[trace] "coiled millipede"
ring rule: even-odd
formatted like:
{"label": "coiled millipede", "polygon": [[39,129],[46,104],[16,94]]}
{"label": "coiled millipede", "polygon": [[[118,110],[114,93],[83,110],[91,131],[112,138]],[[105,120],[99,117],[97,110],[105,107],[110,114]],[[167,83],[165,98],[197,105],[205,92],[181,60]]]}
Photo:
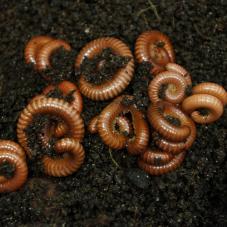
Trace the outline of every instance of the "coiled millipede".
{"label": "coiled millipede", "polygon": [[[196,128],[194,122],[184,113],[177,107],[170,103],[166,102],[160,102],[155,105],[150,106],[148,109],[148,117],[149,121],[154,129],[157,131],[153,133],[153,138],[154,138],[157,146],[161,149],[165,151],[170,152],[173,154],[177,154],[191,147],[196,137]],[[170,117],[178,120],[180,124],[179,126],[174,125],[166,119]]]}
{"label": "coiled millipede", "polygon": [[[46,95],[52,91],[56,89],[59,89],[62,93],[64,97],[70,96],[69,104],[79,113],[81,113],[83,108],[83,102],[81,94],[79,90],[75,84],[71,82],[67,81],[63,81],[56,85],[50,85],[45,88],[42,92],[42,94]],[[59,122],[56,126],[54,135],[57,137],[61,137],[66,134],[67,130],[68,130],[67,125],[62,122]]]}
{"label": "coiled millipede", "polygon": [[174,72],[179,74],[183,76],[186,81],[187,85],[187,86],[191,86],[192,84],[191,76],[190,75],[188,71],[180,65],[175,63],[167,63],[165,67],[167,71]]}
{"label": "coiled millipede", "polygon": [[67,176],[77,171],[83,163],[84,162],[85,154],[83,147],[80,143],[80,142],[72,138],[64,138],[57,141],[54,146],[54,150],[55,150],[57,154],[63,154],[63,157],[59,158],[52,158],[46,155],[43,158],[43,162],[45,173],[48,175],[58,177]]}
{"label": "coiled millipede", "polygon": [[0,176],[0,193],[14,191],[20,188],[25,182],[27,178],[28,172],[25,153],[21,146],[14,142],[9,140],[0,140],[0,165],[7,163],[13,167],[14,168],[14,172],[12,178],[8,178],[3,175]]}
{"label": "coiled millipede", "polygon": [[37,54],[43,45],[44,45],[49,42],[53,40],[53,38],[48,36],[35,36],[31,38],[27,44],[24,51],[25,61],[27,64],[31,64],[29,63],[36,65],[37,63],[37,59],[36,61]]}
{"label": "coiled millipede", "polygon": [[152,31],[147,31],[143,33],[137,38],[135,46],[135,56],[138,62],[141,63],[144,61],[150,62],[153,66],[151,73],[156,75],[157,74],[163,71],[165,71],[165,67],[167,63],[171,62],[175,62],[175,56],[174,52],[173,47],[169,38],[164,34],[160,32],[155,30],[150,30]]}
{"label": "coiled millipede", "polygon": [[186,152],[184,151],[176,155],[175,156],[170,153],[162,151],[147,149],[144,153],[139,156],[138,162],[138,166],[146,172],[152,175],[160,175],[165,174],[174,170],[179,167],[182,163],[185,157]]}
{"label": "coiled millipede", "polygon": [[[132,126],[128,118],[124,116],[119,116],[117,117],[116,117],[113,123],[113,130],[117,130],[118,129],[120,133],[125,134],[123,135],[128,135],[132,134],[133,131]],[[88,125],[88,131],[93,134],[98,132],[97,123],[98,125],[98,120],[99,116],[98,115],[94,117],[93,117],[90,121]]]}
{"label": "coiled millipede", "polygon": [[[47,36],[35,36],[28,42],[25,48],[24,54],[25,56],[25,61],[27,64],[32,63],[37,71],[42,72],[49,68],[51,68],[51,55],[58,49],[62,48],[66,51],[71,51],[71,47],[68,43],[63,40],[59,39],[55,39],[51,37]],[[45,78],[44,79],[48,80],[52,79],[50,77],[43,74],[41,75]]]}
{"label": "coiled millipede", "polygon": [[167,101],[171,103],[178,104],[180,103],[184,100],[187,87],[187,82],[184,77],[180,74],[176,72],[170,71],[164,71],[166,72],[162,72],[155,76],[155,77],[150,83],[148,89],[148,94],[150,99],[152,103],[155,103],[161,101],[161,99],[159,96],[159,94],[163,86],[167,86],[164,92],[164,95],[163,100]]}
{"label": "coiled millipede", "polygon": [[[124,95],[126,96],[121,96],[117,98],[106,107],[103,110],[98,117],[93,118],[89,125],[89,130],[94,132],[98,131],[98,132],[104,143],[108,146],[113,149],[121,149],[127,147],[129,154],[134,155],[140,154],[147,146],[149,138],[149,131],[148,126],[146,122],[142,113],[137,109],[135,105],[123,103],[125,99],[130,100],[134,99],[132,96],[128,96]],[[126,113],[130,113],[132,118],[132,124],[125,118],[124,114],[128,114]],[[133,134],[132,138],[124,132],[129,132],[129,134]],[[116,124],[120,125],[119,130],[116,129]],[[121,119],[121,121],[118,120]]]}
{"label": "coiled millipede", "polygon": [[[30,102],[26,108],[21,112],[17,125],[17,136],[20,143],[23,147],[30,158],[32,157],[32,151],[28,144],[28,140],[29,140],[28,136],[26,132],[27,127],[32,123],[35,116],[43,115],[47,115],[54,116],[59,118],[67,125],[68,129],[67,134],[63,135],[69,139],[74,140],[77,142],[61,142],[64,144],[58,147],[58,145],[54,146],[57,150],[58,153],[64,153],[64,146],[69,153],[73,153],[75,157],[81,157],[80,152],[81,154],[81,146],[74,143],[79,143],[82,141],[84,134],[84,126],[83,121],[78,112],[68,103],[60,99],[52,98],[47,98],[43,97],[37,99],[37,98]],[[54,170],[59,169],[58,164],[54,165],[50,165],[45,165],[46,161],[44,164],[45,171],[49,174],[53,173],[54,176],[65,176],[65,171],[57,173]],[[48,141],[52,133],[47,133],[45,140]],[[63,161],[60,163],[67,163],[67,161]],[[68,169],[72,169],[70,164]],[[78,154],[76,156],[75,153],[77,150]],[[59,160],[53,160],[58,163]],[[68,144],[73,144],[71,143],[75,144],[73,146]],[[49,169],[52,166],[54,169]],[[74,169],[77,169],[76,165]],[[42,161],[46,160],[46,158]],[[48,170],[46,168],[48,166]],[[68,170],[68,172],[72,171]]]}
{"label": "coiled millipede", "polygon": [[134,70],[134,61],[133,56],[128,46],[119,39],[108,37],[104,37],[106,38],[101,38],[94,40],[89,43],[84,47],[82,49],[76,59],[75,67],[79,69],[85,57],[91,59],[102,52],[104,49],[109,48],[113,51],[114,54],[126,57],[130,57],[130,60],[125,67],[121,68],[113,75],[111,79],[100,84],[96,85],[87,81],[84,75],[80,75],[79,82],[79,88],[82,94],[87,97],[93,100],[107,100],[111,98],[115,97],[121,93],[129,84],[133,76]]}
{"label": "coiled millipede", "polygon": [[[182,106],[183,111],[191,115],[192,118],[196,123],[205,124],[211,123],[215,121],[220,118],[223,113],[224,109],[225,104],[226,106],[227,100],[227,93],[223,87],[217,84],[209,82],[204,82],[206,83],[201,83],[192,88],[192,95],[188,97],[183,101]],[[201,110],[204,109],[208,111],[209,112],[205,114],[201,114],[199,110]]]}

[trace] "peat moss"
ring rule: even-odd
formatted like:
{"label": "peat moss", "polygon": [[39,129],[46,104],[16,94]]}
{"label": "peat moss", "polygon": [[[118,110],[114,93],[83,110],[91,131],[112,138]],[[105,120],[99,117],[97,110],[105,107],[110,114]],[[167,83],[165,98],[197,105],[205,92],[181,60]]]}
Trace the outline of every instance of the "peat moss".
{"label": "peat moss", "polygon": [[[226,110],[223,117],[213,124],[209,125],[197,125],[197,138],[181,167],[169,174],[157,177],[148,177],[150,185],[146,188],[140,188],[130,181],[126,175],[128,170],[136,168],[136,157],[130,157],[125,150],[112,152],[113,158],[119,163],[120,168],[115,165],[111,159],[107,148],[101,141],[98,135],[93,135],[86,133],[83,143],[86,154],[85,162],[78,172],[66,178],[51,178],[38,171],[37,167],[29,162],[29,178],[27,184],[17,192],[0,195],[0,208],[1,216],[0,225],[5,226],[58,225],[98,226],[227,226],[227,221],[225,203],[227,196],[226,176],[227,172],[226,145]],[[17,140],[16,133],[16,124],[19,114],[32,97],[40,93],[47,83],[42,76],[24,63],[23,52],[25,44],[32,36],[42,34],[64,39],[70,43],[75,53],[75,57],[86,43],[99,37],[112,36],[122,39],[133,51],[135,40],[141,32],[151,29],[157,29],[168,35],[174,44],[177,63],[181,64],[190,72],[193,82],[212,81],[227,86],[226,67],[227,69],[226,2],[222,0],[192,1],[125,0],[119,1],[51,1],[37,0],[20,2],[14,0],[1,2],[1,12],[0,16],[1,30],[0,54],[1,52],[0,72],[1,84],[0,109],[0,138]],[[148,66],[137,66],[133,80],[123,94],[134,94],[144,111],[149,102],[147,95],[147,87],[150,79]],[[83,98],[85,108],[82,114],[86,126],[91,117],[99,113],[111,101],[95,102]],[[71,82],[78,78],[79,73],[74,71],[73,67],[67,70],[63,67],[66,72],[59,70],[59,77],[55,77],[53,70],[51,78],[64,78],[64,75],[70,75]],[[52,187],[56,188],[52,196],[48,197],[44,191]],[[61,63],[74,64],[74,59]],[[32,183],[36,183],[35,187],[29,187]],[[155,141],[150,140],[151,147]]]}

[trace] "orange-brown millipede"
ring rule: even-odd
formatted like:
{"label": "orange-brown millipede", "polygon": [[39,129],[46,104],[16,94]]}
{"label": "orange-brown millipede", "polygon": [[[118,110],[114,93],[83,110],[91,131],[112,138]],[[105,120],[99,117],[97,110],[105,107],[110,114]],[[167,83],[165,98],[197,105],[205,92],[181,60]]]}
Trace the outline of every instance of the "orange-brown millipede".
{"label": "orange-brown millipede", "polygon": [[59,154],[62,154],[62,157],[57,158],[53,158],[46,155],[42,159],[44,167],[44,170],[47,175],[58,177],[67,176],[77,171],[83,163],[84,162],[85,154],[83,147],[80,143],[80,142],[75,140],[71,138],[64,138],[59,140],[58,140],[54,146],[55,151]]}
{"label": "orange-brown millipede", "polygon": [[[171,123],[165,119],[165,116],[169,116],[170,112],[169,110],[180,111],[180,110],[176,108],[173,104],[163,101],[161,102],[157,102],[156,104],[152,105],[149,106],[147,116],[148,114],[148,119],[153,128],[162,136],[166,139],[167,139],[174,142],[180,142],[184,140],[188,137],[190,133],[190,129],[189,127],[182,124],[182,121],[180,126],[176,126]],[[178,120],[183,121],[183,117]]]}
{"label": "orange-brown millipede", "polygon": [[138,157],[148,164],[153,165],[159,166],[162,165],[166,164],[171,161],[174,157],[175,156],[170,153],[158,150],[153,150],[149,148]]}
{"label": "orange-brown millipede", "polygon": [[[188,97],[184,100],[182,104],[182,108],[186,113],[191,114],[192,119],[197,123],[204,124],[212,123],[213,122],[220,118],[223,113],[223,105],[220,99],[219,99],[212,95],[206,94],[195,94],[193,95]],[[205,109],[209,111],[209,112],[205,115],[200,114],[199,109]]]}
{"label": "orange-brown millipede", "polygon": [[25,153],[21,147],[17,144],[12,141],[6,140],[0,140],[0,165],[5,162],[7,162],[15,168],[13,177],[8,179],[4,176],[0,176],[0,193],[14,191],[20,188],[25,182],[27,178],[28,172],[28,170],[26,160]]}
{"label": "orange-brown millipede", "polygon": [[189,117],[176,107],[173,106],[167,109],[165,113],[165,114],[173,117],[180,120],[182,125],[187,126],[189,127],[190,131],[190,133],[188,137],[184,140],[180,142],[174,142],[170,141],[167,139],[160,136],[156,136],[155,134],[157,133],[152,134],[155,135],[152,137],[157,137],[157,139],[155,139],[156,145],[161,149],[165,151],[170,152],[173,154],[177,154],[183,150],[186,150],[190,148],[195,140],[196,136],[196,128],[195,124],[190,117]]}
{"label": "orange-brown millipede", "polygon": [[191,77],[188,71],[180,65],[179,65],[175,63],[167,63],[165,67],[167,71],[174,72],[181,74],[185,79],[188,86],[192,86],[190,85],[192,84]]}
{"label": "orange-brown millipede", "polygon": [[[117,98],[104,109],[99,116],[98,125],[97,125],[100,136],[105,144],[114,149],[121,149],[127,146],[129,153],[134,155],[142,152],[146,147],[148,143],[149,137],[149,131],[148,126],[146,122],[143,117],[143,114],[133,105],[126,105],[121,102],[125,98],[132,99],[132,96],[121,96]],[[113,129],[113,124],[115,120],[121,113],[127,113],[130,112],[132,116],[132,123],[134,131],[134,138],[129,138],[128,136],[124,135]]]}
{"label": "orange-brown millipede", "polygon": [[48,42],[54,39],[50,38],[52,37],[46,36],[34,36],[36,37],[32,37],[27,44],[24,51],[25,61],[27,64],[31,63],[35,65],[36,65],[36,61],[37,51],[39,51],[42,46]]}
{"label": "orange-brown millipede", "polygon": [[133,138],[130,138],[127,143],[127,149],[130,155],[136,155],[142,153],[146,148],[148,144],[149,140],[149,128],[147,123],[144,118],[143,114],[134,106],[130,106],[130,108],[129,110],[132,116],[132,123],[134,131],[134,135]]}
{"label": "orange-brown millipede", "polygon": [[[57,86],[51,85],[47,86],[42,92],[45,95],[57,88],[62,92],[64,96],[71,95],[72,95],[72,101],[69,102],[72,107],[80,113],[82,112],[83,106],[83,102],[82,97],[76,85],[71,82],[67,81],[63,81],[56,85]],[[68,129],[67,125],[63,122],[59,122],[56,126],[54,136],[57,137],[61,137],[66,134],[66,133]]]}
{"label": "orange-brown millipede", "polygon": [[93,100],[106,100],[114,97],[118,95],[127,87],[131,80],[133,76],[134,70],[134,63],[133,56],[128,46],[119,39],[108,37],[104,38],[100,38],[92,41],[85,46],[80,52],[76,59],[75,67],[79,68],[83,61],[85,57],[91,59],[103,51],[104,49],[109,48],[113,51],[114,54],[126,57],[130,57],[131,59],[126,66],[118,70],[113,76],[110,80],[106,81],[101,84],[97,85],[91,83],[87,81],[83,74],[79,79],[79,88],[82,94],[87,97]]}
{"label": "orange-brown millipede", "polygon": [[17,136],[20,143],[23,147],[27,153],[30,158],[32,153],[30,148],[28,145],[28,137],[26,133],[27,128],[32,122],[34,117],[38,115],[44,114],[52,115],[60,118],[68,127],[67,135],[72,138],[76,140],[81,141],[84,135],[84,126],[83,121],[78,112],[68,103],[60,99],[52,98],[40,98],[32,101],[28,104],[26,108],[22,111],[18,120],[17,127]]}
{"label": "orange-brown millipede", "polygon": [[186,87],[187,89],[187,83],[183,76],[180,74],[175,72],[165,71],[156,75],[154,79],[152,79],[149,85],[148,90],[148,94],[150,99],[152,103],[155,103],[162,100],[159,98],[159,94],[161,89],[163,85],[167,85],[167,89],[165,91],[165,95],[163,99],[169,102],[176,104],[181,103],[185,97]]}
{"label": "orange-brown millipede", "polygon": [[151,72],[156,75],[157,74],[163,71],[165,71],[165,65],[170,62],[175,62],[175,56],[174,52],[173,47],[169,38],[164,34],[158,31],[154,30],[150,31],[143,32],[138,38],[137,38],[135,46],[135,56],[138,62],[141,63],[144,61],[146,61],[150,62],[153,66],[152,70]]}
{"label": "orange-brown millipede", "polygon": [[214,96],[219,99],[222,103],[224,105],[226,105],[227,103],[227,93],[223,87],[218,84],[210,82],[205,82],[197,85],[192,88],[192,93],[195,94],[208,94]]}
{"label": "orange-brown millipede", "polygon": [[[113,127],[114,129],[115,125],[119,128],[119,132],[127,135],[131,134],[133,130],[131,124],[127,118],[123,116],[120,116],[115,118],[115,122],[113,123]],[[93,134],[98,132],[97,126],[98,122],[98,120],[99,116],[94,116],[90,121],[88,125],[88,131]]]}
{"label": "orange-brown millipede", "polygon": [[62,47],[67,51],[71,51],[71,49],[70,45],[66,42],[62,40],[58,40],[54,39],[55,40],[52,40],[43,45],[37,53],[36,58],[36,67],[38,71],[42,71],[46,69],[51,67],[51,63],[50,56],[58,49]]}
{"label": "orange-brown millipede", "polygon": [[168,163],[161,165],[153,165],[146,162],[146,158],[144,161],[143,158],[139,158],[138,161],[138,166],[146,172],[152,175],[160,175],[165,174],[174,170],[180,166],[183,161],[185,157],[186,152],[182,152],[172,158]]}

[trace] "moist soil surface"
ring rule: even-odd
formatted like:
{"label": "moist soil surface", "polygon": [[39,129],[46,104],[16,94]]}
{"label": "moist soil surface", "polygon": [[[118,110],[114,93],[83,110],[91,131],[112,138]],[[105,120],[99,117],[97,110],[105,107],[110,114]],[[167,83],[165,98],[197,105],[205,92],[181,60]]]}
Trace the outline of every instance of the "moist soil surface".
{"label": "moist soil surface", "polygon": [[[129,156],[125,150],[111,151],[102,142],[98,135],[91,135],[87,131],[83,143],[86,154],[85,162],[78,172],[68,177],[60,178],[46,177],[34,162],[29,161],[29,175],[27,183],[18,191],[0,195],[0,226],[42,226],[46,224],[53,226],[188,226],[227,226],[227,217],[225,208],[227,197],[227,169],[226,152],[227,142],[226,137],[227,117],[226,110],[221,119],[210,125],[197,125],[197,138],[187,155],[185,160],[180,168],[173,172],[162,176],[149,176],[137,168],[136,157]],[[37,95],[48,83],[30,66],[25,64],[23,54],[24,46],[32,36],[41,34],[63,39],[69,42],[74,51],[66,55],[62,49],[53,56],[53,69],[46,73],[56,81],[66,78],[72,81],[78,80],[78,72],[71,69],[76,55],[87,42],[100,37],[109,36],[119,38],[130,46],[133,52],[136,38],[145,30],[156,29],[168,35],[173,43],[176,55],[176,62],[184,66],[191,74],[194,85],[200,82],[207,81],[217,82],[227,88],[227,77],[226,73],[227,65],[227,18],[226,14],[227,0],[192,0],[188,1],[162,0],[110,0],[61,1],[33,0],[13,1],[1,0],[0,9],[0,51],[1,55],[0,68],[0,138],[17,141],[16,130],[16,124],[19,114],[33,96]],[[148,103],[146,86],[151,78],[149,74],[149,64],[136,65],[134,79],[123,93],[135,95],[138,105],[142,110],[146,108]],[[86,126],[91,118],[102,110],[111,101],[95,102],[84,98],[84,109],[82,115]]]}

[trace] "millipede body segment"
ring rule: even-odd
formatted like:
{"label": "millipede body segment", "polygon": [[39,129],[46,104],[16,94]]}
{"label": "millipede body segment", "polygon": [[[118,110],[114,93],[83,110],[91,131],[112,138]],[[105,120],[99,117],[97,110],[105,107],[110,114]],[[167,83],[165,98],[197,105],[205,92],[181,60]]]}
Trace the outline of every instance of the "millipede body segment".
{"label": "millipede body segment", "polygon": [[27,178],[28,172],[28,168],[27,166],[25,153],[21,146],[14,142],[9,140],[0,140],[0,165],[4,164],[5,163],[9,163],[14,169],[13,176],[9,178],[8,178],[3,175],[0,176],[0,193],[3,192],[7,192],[14,191],[20,188],[25,182]]}
{"label": "millipede body segment", "polygon": [[68,127],[68,131],[67,136],[76,139],[74,140],[82,141],[84,134],[84,126],[83,121],[79,114],[71,105],[64,101],[59,99],[53,98],[40,98],[30,102],[26,108],[21,112],[17,125],[17,134],[19,142],[23,146],[29,157],[32,155],[31,149],[28,145],[28,135],[26,134],[26,130],[32,122],[35,116],[40,115],[46,115],[46,114],[55,116],[60,118]]}
{"label": "millipede body segment", "polygon": [[104,49],[109,48],[113,51],[114,54],[130,58],[130,60],[125,67],[121,68],[113,75],[111,79],[102,83],[103,84],[96,85],[86,80],[85,75],[80,75],[79,84],[79,88],[82,94],[87,97],[93,100],[107,100],[111,98],[115,97],[121,93],[129,84],[132,79],[134,71],[134,63],[133,56],[130,50],[127,45],[118,39],[109,37],[100,38],[90,42],[82,49],[76,59],[75,68],[79,68],[85,58],[91,59],[103,51]]}
{"label": "millipede body segment", "polygon": [[135,56],[138,62],[141,63],[145,61],[149,62],[151,63],[153,67],[151,71],[151,73],[155,75],[163,71],[165,71],[165,65],[170,62],[175,62],[175,56],[174,52],[173,47],[169,38],[164,34],[160,32],[155,30],[150,30],[152,31],[147,31],[143,33],[137,38],[135,46]]}

